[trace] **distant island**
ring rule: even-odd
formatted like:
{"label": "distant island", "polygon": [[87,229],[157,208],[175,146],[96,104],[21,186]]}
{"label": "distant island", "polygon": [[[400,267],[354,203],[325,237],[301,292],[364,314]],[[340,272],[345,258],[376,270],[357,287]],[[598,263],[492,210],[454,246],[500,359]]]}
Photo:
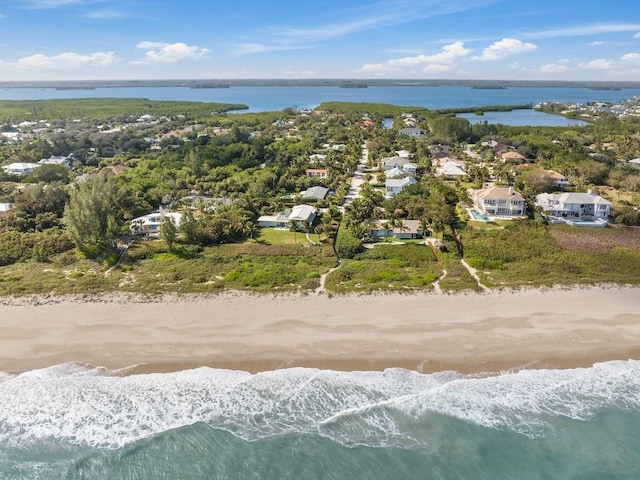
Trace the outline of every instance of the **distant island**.
{"label": "distant island", "polygon": [[228,88],[231,86],[227,83],[221,82],[223,83],[217,82],[219,83],[199,83],[191,85],[190,88],[195,89],[217,88]]}
{"label": "distant island", "polygon": [[[542,87],[585,88],[596,90],[607,90],[640,89],[640,81],[547,81],[525,80],[496,80],[486,79],[482,80],[438,79],[350,79],[346,78],[338,79],[320,79],[204,79],[144,80],[96,80],[70,81],[0,81],[0,88],[56,88],[75,89],[79,87],[86,88],[133,87],[172,87],[219,88],[214,85],[224,85],[236,87],[245,86],[337,86],[349,88],[363,88],[367,86],[454,86],[478,88]],[[201,85],[211,85],[215,87],[197,87]]]}
{"label": "distant island", "polygon": [[499,85],[473,85],[469,88],[474,89],[505,89],[509,88],[507,86]]}

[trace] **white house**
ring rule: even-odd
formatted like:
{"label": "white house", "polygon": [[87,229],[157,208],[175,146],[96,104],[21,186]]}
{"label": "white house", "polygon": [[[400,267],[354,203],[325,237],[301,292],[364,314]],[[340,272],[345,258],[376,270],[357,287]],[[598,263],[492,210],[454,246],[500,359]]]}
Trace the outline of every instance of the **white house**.
{"label": "white house", "polygon": [[451,178],[459,178],[467,174],[464,167],[464,164],[451,160],[440,162],[440,164],[436,171],[436,175]]}
{"label": "white house", "polygon": [[409,161],[407,157],[399,156],[395,156],[393,157],[386,157],[382,159],[380,163],[383,170],[389,170],[397,167],[402,169],[415,175],[417,169],[417,165]]}
{"label": "white house", "polygon": [[34,163],[13,163],[1,167],[7,173],[15,175],[25,175],[31,173],[41,165]]}
{"label": "white house", "polygon": [[394,178],[387,178],[385,181],[385,194],[387,198],[393,197],[399,194],[405,187],[418,183],[416,179],[410,176],[398,179]]}
{"label": "white house", "polygon": [[560,223],[561,222],[576,226],[605,226],[607,222],[612,203],[589,190],[587,193],[579,192],[574,192],[554,193],[550,194],[544,193],[537,195],[535,203],[540,206],[551,221]]}
{"label": "white house", "polygon": [[132,234],[141,235],[146,235],[155,236],[159,235],[160,228],[165,218],[171,218],[176,226],[176,227],[180,227],[182,217],[183,213],[173,212],[158,211],[131,220],[130,225],[130,230]]}
{"label": "white house", "polygon": [[316,216],[316,212],[315,208],[309,205],[302,204],[294,206],[291,210],[286,210],[275,215],[264,215],[259,217],[257,221],[259,227],[289,228],[292,221],[295,222],[298,228],[302,228],[305,221],[312,223]]}
{"label": "white house", "polygon": [[417,128],[409,127],[411,128],[403,128],[399,130],[399,134],[408,136],[413,137],[420,137],[424,135],[425,134],[424,130]]}
{"label": "white house", "polygon": [[53,155],[46,159],[41,159],[38,163],[42,165],[45,164],[61,165],[65,167],[70,168],[71,164],[71,161],[65,156],[53,156]]}
{"label": "white house", "polygon": [[513,218],[522,217],[525,213],[526,209],[524,199],[521,194],[514,190],[513,187],[494,187],[496,186],[485,189],[471,191],[471,197],[473,200],[475,208],[485,215],[494,217],[509,218]]}

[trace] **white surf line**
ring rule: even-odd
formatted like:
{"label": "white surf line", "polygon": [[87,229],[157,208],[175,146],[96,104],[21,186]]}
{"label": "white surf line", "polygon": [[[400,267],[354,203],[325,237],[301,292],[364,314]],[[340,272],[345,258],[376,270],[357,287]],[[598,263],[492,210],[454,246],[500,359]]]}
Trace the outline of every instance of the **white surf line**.
{"label": "white surf line", "polygon": [[479,287],[485,291],[490,291],[490,290],[487,286],[482,283],[478,275],[477,274],[477,270],[473,268],[469,265],[466,262],[463,258],[459,258],[463,266],[468,270],[470,274],[476,281]]}

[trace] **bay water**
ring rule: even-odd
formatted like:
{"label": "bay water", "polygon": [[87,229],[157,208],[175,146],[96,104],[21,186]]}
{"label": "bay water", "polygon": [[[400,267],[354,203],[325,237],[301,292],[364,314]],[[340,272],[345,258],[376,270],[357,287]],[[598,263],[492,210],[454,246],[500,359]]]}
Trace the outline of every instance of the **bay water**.
{"label": "bay water", "polygon": [[555,370],[525,370],[466,375],[449,371],[427,374],[401,369],[389,369],[379,372],[343,372],[302,368],[284,369],[259,373],[201,368],[177,372],[128,375],[96,367],[69,363],[15,375],[0,373],[0,479],[312,479],[640,479],[640,361],[610,361],[587,368]]}
{"label": "bay water", "polygon": [[486,106],[491,105],[514,105],[535,104],[542,102],[583,103],[595,101],[618,102],[640,95],[640,89],[605,90],[571,87],[512,87],[501,89],[476,89],[464,86],[370,86],[366,88],[341,88],[334,86],[233,86],[229,88],[190,88],[186,86],[163,87],[157,86],[142,86],[138,87],[102,87],[91,90],[57,90],[53,88],[0,88],[0,100],[24,100],[78,98],[143,98],[154,100],[194,101],[244,104],[249,107],[249,112],[278,111],[291,107],[302,109],[313,109],[321,103],[330,101],[385,103],[397,105],[424,107],[431,109]]}

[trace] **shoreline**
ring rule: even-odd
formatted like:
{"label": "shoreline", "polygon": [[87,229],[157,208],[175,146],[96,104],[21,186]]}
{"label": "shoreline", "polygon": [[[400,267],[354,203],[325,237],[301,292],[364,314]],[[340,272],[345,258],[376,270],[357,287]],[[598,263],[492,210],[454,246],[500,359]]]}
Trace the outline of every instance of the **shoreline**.
{"label": "shoreline", "polygon": [[119,294],[50,297],[40,296],[0,298],[0,371],[14,373],[70,362],[86,363],[118,371],[115,375],[170,372],[204,366],[258,372],[290,367],[307,367],[342,371],[377,370],[396,367],[430,373],[447,369],[470,374],[528,368],[579,368],[610,360],[640,359],[640,287],[608,286],[512,290],[438,295],[434,293],[384,294],[334,296],[306,294],[260,294],[225,292],[214,295],[167,295],[147,296]]}

